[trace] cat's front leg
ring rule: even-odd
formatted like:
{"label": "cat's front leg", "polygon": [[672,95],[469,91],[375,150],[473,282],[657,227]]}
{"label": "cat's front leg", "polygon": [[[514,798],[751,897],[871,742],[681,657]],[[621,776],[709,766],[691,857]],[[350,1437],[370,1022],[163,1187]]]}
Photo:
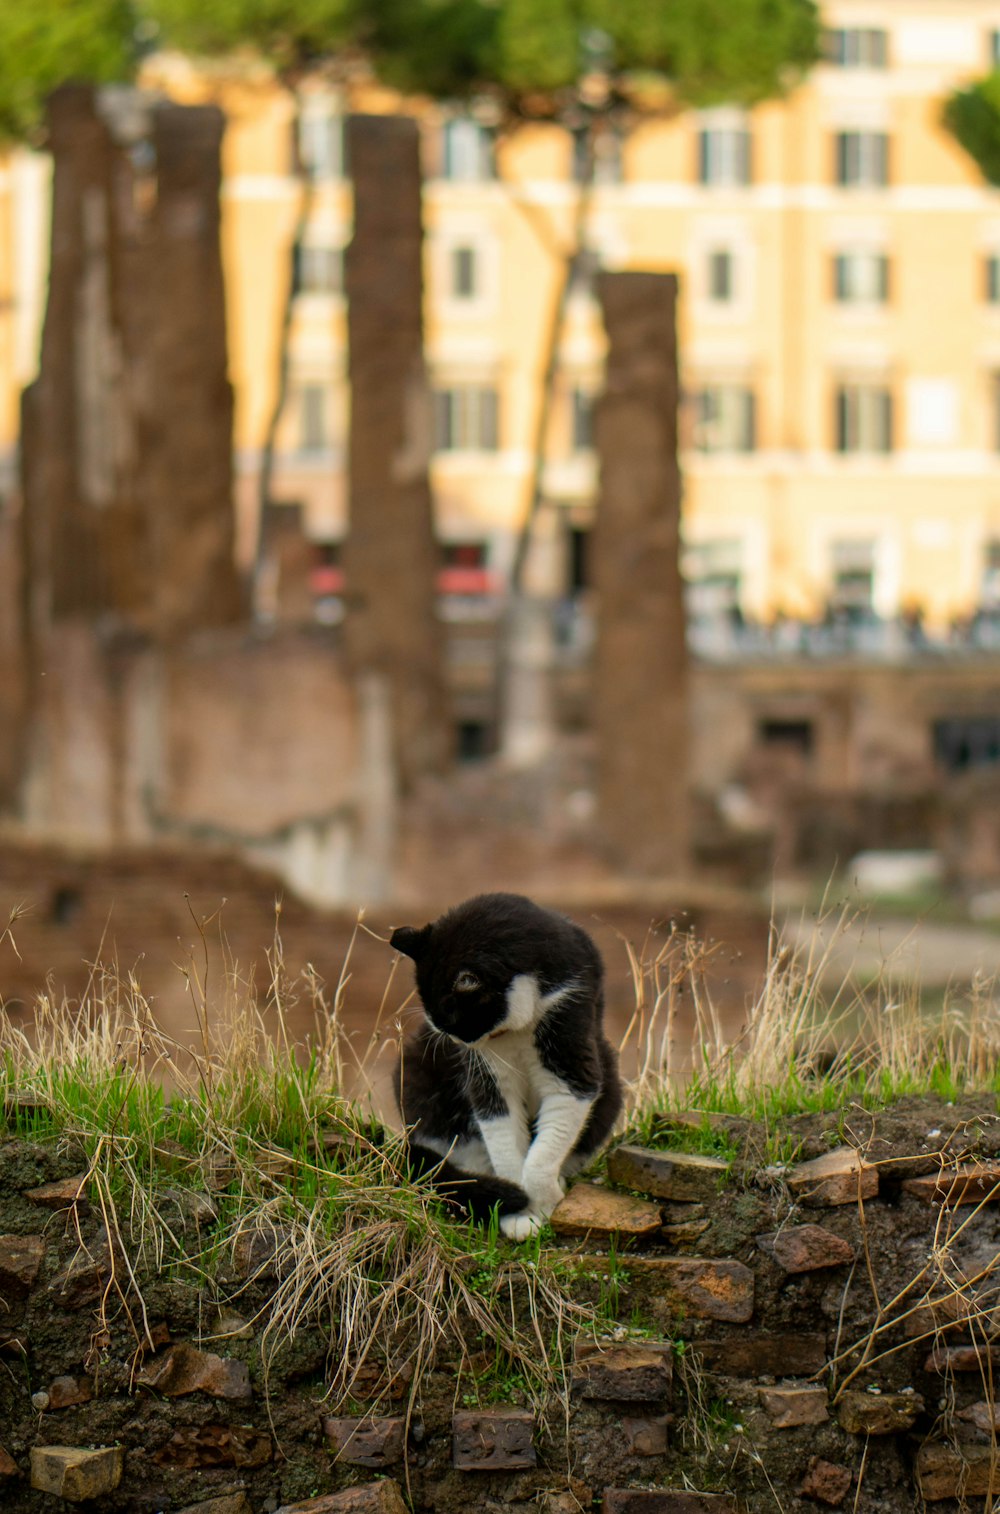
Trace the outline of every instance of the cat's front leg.
{"label": "cat's front leg", "polygon": [[513,1109],[504,1114],[489,1117],[477,1116],[477,1123],[494,1172],[497,1176],[523,1187],[522,1175],[529,1147],[530,1135],[525,1114],[521,1109]]}
{"label": "cat's front leg", "polygon": [[593,1100],[577,1096],[564,1088],[548,1092],[542,1099],[536,1122],[536,1133],[524,1161],[521,1182],[529,1197],[530,1205],[527,1211],[506,1218],[500,1222],[504,1233],[515,1239],[524,1239],[541,1229],[565,1192],[565,1186],[560,1175],[563,1164],[579,1138],[591,1109]]}

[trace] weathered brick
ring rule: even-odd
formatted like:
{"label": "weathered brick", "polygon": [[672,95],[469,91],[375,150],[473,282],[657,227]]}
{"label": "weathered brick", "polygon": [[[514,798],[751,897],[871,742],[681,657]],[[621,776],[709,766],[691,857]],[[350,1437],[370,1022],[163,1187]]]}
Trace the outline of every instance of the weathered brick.
{"label": "weathered brick", "polygon": [[754,1275],[750,1269],[738,1261],[729,1259],[671,1258],[647,1258],[629,1257],[622,1260],[627,1273],[654,1282],[657,1296],[649,1301],[651,1310],[657,1314],[660,1303],[668,1315],[681,1313],[691,1317],[745,1323],[752,1318],[754,1305]]}
{"label": "weathered brick", "polygon": [[698,1340],[696,1350],[707,1370],[724,1376],[750,1378],[766,1374],[774,1377],[795,1376],[810,1376],[824,1368],[827,1360],[825,1335],[817,1333],[771,1333],[750,1338],[742,1336],[716,1340]]}
{"label": "weathered brick", "polygon": [[212,1397],[235,1401],[248,1401],[253,1397],[248,1365],[238,1360],[200,1351],[188,1342],[177,1342],[162,1354],[147,1362],[135,1379],[140,1385],[152,1388],[167,1397],[177,1397],[200,1391]]}
{"label": "weathered brick", "polygon": [[634,1455],[645,1456],[652,1456],[664,1454],[668,1446],[668,1429],[672,1418],[668,1415],[643,1418],[623,1417],[620,1422],[627,1452]]}
{"label": "weathered brick", "polygon": [[964,1446],[959,1450],[947,1444],[928,1442],[918,1449],[915,1465],[917,1488],[921,1496],[929,1502],[959,1497],[965,1500],[971,1496],[994,1495],[1000,1492],[1000,1455],[993,1446]]}
{"label": "weathered brick", "polygon": [[252,1507],[245,1492],[237,1491],[184,1507],[176,1514],[253,1514]]}
{"label": "weathered brick", "polygon": [[810,1386],[783,1386],[779,1387],[761,1387],[758,1391],[761,1404],[769,1416],[775,1428],[780,1429],[824,1423],[829,1417],[826,1389]]}
{"label": "weathered brick", "polygon": [[848,1390],[842,1394],[837,1404],[837,1419],[843,1429],[854,1434],[884,1435],[910,1429],[924,1407],[924,1401],[919,1395],[898,1393],[871,1394],[860,1390]]}
{"label": "weathered brick", "polygon": [[281,1506],[275,1514],[408,1514],[399,1484],[390,1479],[381,1479],[375,1482]]}
{"label": "weathered brick", "polygon": [[322,1422],[323,1432],[332,1445],[338,1459],[352,1465],[381,1469],[403,1459],[407,1423],[403,1417],[376,1418],[325,1417]]}
{"label": "weathered brick", "polygon": [[656,1235],[662,1223],[662,1214],[658,1206],[628,1195],[587,1183],[576,1183],[552,1212],[550,1223],[557,1234],[578,1237],[600,1238],[625,1237],[642,1238]]}
{"label": "weathered brick", "polygon": [[460,1470],[498,1470],[531,1468],[537,1463],[533,1444],[534,1418],[530,1412],[514,1409],[488,1411],[460,1411],[453,1416],[453,1465]]}
{"label": "weathered brick", "polygon": [[991,1434],[1000,1430],[1000,1403],[991,1402],[983,1400],[975,1403],[958,1412],[957,1418],[971,1423],[978,1429],[986,1433]]}
{"label": "weathered brick", "polygon": [[585,1398],[626,1402],[662,1402],[669,1399],[672,1385],[672,1348],[669,1344],[637,1343],[602,1345],[592,1341],[580,1341],[576,1349],[576,1357],[571,1376],[572,1387]]}
{"label": "weathered brick", "polygon": [[962,1164],[944,1168],[937,1172],[905,1179],[902,1184],[903,1191],[925,1202],[954,1207],[964,1204],[1000,1203],[1000,1162]]}
{"label": "weathered brick", "polygon": [[798,1274],[843,1265],[854,1260],[856,1249],[846,1240],[823,1226],[808,1224],[799,1226],[788,1226],[779,1231],[756,1236],[757,1246],[788,1274]]}
{"label": "weathered brick", "polygon": [[44,1238],[36,1235],[21,1236],[15,1235],[0,1235],[0,1297],[19,1298],[27,1294],[36,1281],[45,1255],[46,1248]]}
{"label": "weathered brick", "polygon": [[665,1240],[675,1245],[687,1245],[692,1244],[704,1234],[710,1227],[711,1221],[707,1219],[697,1219],[690,1221],[664,1224],[661,1232]]}
{"label": "weathered brick", "polygon": [[75,1206],[82,1210],[87,1202],[83,1195],[87,1181],[87,1173],[82,1173],[71,1177],[57,1180],[26,1191],[24,1197],[39,1206],[55,1211]]}
{"label": "weathered brick", "polygon": [[603,1514],[737,1514],[737,1502],[730,1494],[708,1493],[677,1489],[639,1490],[623,1489],[607,1489],[604,1494]]}
{"label": "weathered brick", "polygon": [[152,1459],[159,1465],[191,1469],[222,1466],[255,1467],[265,1465],[272,1458],[272,1443],[269,1435],[251,1427],[218,1425],[202,1425],[177,1429],[167,1442],[155,1451]]}
{"label": "weathered brick", "polygon": [[47,1390],[50,1410],[57,1410],[80,1405],[90,1401],[94,1395],[93,1381],[89,1378],[65,1375],[52,1380]]}
{"label": "weathered brick", "polygon": [[799,1493],[803,1496],[826,1504],[832,1507],[837,1507],[842,1503],[850,1488],[853,1478],[852,1471],[848,1468],[815,1456],[810,1459],[805,1476],[799,1488]]}
{"label": "weathered brick", "polygon": [[729,1171],[729,1164],[719,1159],[690,1153],[651,1150],[627,1145],[615,1149],[608,1158],[608,1172],[612,1182],[657,1197],[679,1202],[705,1202],[715,1198]]}
{"label": "weathered brick", "polygon": [[31,1487],[37,1491],[51,1493],[73,1502],[102,1498],[113,1491],[121,1481],[124,1455],[122,1447],[110,1447],[91,1450],[73,1447],[49,1446],[33,1446],[31,1450]]}
{"label": "weathered brick", "polygon": [[978,1308],[974,1299],[960,1292],[932,1300],[908,1312],[904,1320],[904,1334],[911,1339],[943,1334],[952,1334],[970,1331],[973,1320],[983,1312]]}
{"label": "weathered brick", "polygon": [[118,1245],[110,1244],[106,1230],[102,1228],[96,1237],[86,1248],[80,1247],[66,1269],[49,1283],[48,1290],[57,1305],[71,1309],[83,1306],[97,1299],[104,1291],[111,1279],[115,1263],[121,1264]]}
{"label": "weathered brick", "polygon": [[983,1343],[974,1345],[936,1346],[929,1354],[924,1363],[924,1370],[928,1372],[948,1373],[955,1372],[983,1372],[1000,1365],[1000,1346]]}
{"label": "weathered brick", "polygon": [[877,1195],[879,1183],[878,1170],[874,1165],[865,1162],[859,1151],[851,1147],[842,1147],[795,1166],[788,1173],[786,1179],[789,1189],[807,1206],[829,1207],[853,1203]]}

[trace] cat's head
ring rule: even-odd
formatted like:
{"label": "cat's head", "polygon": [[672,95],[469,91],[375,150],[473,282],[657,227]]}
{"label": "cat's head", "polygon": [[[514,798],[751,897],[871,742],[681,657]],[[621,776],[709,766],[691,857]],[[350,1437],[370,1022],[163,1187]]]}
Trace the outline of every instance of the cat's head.
{"label": "cat's head", "polygon": [[478,899],[422,927],[402,926],[392,932],[390,946],[415,961],[417,988],[428,1019],[435,1028],[460,1042],[472,1044],[508,1027],[509,1015],[508,991],[518,969],[502,939],[498,939],[495,919]]}

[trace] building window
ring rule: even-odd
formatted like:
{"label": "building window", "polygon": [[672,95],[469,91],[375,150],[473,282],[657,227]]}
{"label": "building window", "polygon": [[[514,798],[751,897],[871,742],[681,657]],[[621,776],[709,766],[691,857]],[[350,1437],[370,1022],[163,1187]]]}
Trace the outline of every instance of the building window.
{"label": "building window", "polygon": [[805,758],[811,757],[814,746],[814,733],[813,724],[810,720],[778,719],[763,718],[757,722],[757,737],[761,745],[796,753]]}
{"label": "building window", "polygon": [[708,255],[708,298],[714,302],[729,302],[734,298],[734,262],[732,254],[727,250],[713,250]]}
{"label": "building window", "polygon": [[869,252],[854,252],[836,255],[834,259],[834,290],[836,301],[843,303],[886,303],[889,293],[889,261],[884,254]]}
{"label": "building window", "polygon": [[445,122],[442,133],[442,151],[441,174],[444,179],[455,182],[476,182],[495,178],[494,145],[493,132],[467,117],[458,117]]}
{"label": "building window", "polygon": [[587,127],[572,131],[572,176],[575,183],[584,183],[587,177],[589,155],[591,147],[587,137],[591,136],[593,156],[592,182],[596,185],[609,185],[622,183],[623,177],[623,145],[621,133],[612,126],[591,135]]}
{"label": "building window", "polygon": [[749,130],[739,127],[712,127],[699,132],[699,180],[702,184],[718,187],[729,187],[747,185],[751,182],[751,136]]}
{"label": "building window", "polygon": [[330,396],[327,387],[317,384],[305,384],[300,387],[298,393],[298,414],[299,420],[298,451],[304,454],[323,452],[329,449],[332,442],[330,420]]}
{"label": "building window", "polygon": [[435,395],[436,448],[442,451],[495,451],[498,446],[498,398],[496,388],[487,385],[469,384],[438,390]]}
{"label": "building window", "polygon": [[985,297],[987,302],[991,304],[1000,304],[1000,255],[992,254],[985,259]]}
{"label": "building window", "polygon": [[868,384],[851,384],[839,386],[836,391],[836,450],[841,453],[889,453],[893,448],[893,415],[892,394],[884,386]]}
{"label": "building window", "polygon": [[477,261],[476,250],[468,246],[458,246],[451,249],[451,296],[456,299],[474,299],[478,293]]}
{"label": "building window", "polygon": [[885,30],[874,28],[834,28],[827,31],[825,39],[825,60],[834,66],[848,68],[886,68],[888,63],[888,35]]}
{"label": "building window", "polygon": [[736,618],[740,611],[743,571],[743,545],[738,539],[719,539],[690,545],[684,553],[684,572],[687,585],[686,600],[692,617],[710,619],[721,617]]}
{"label": "building window", "polygon": [[329,105],[320,108],[305,105],[298,122],[298,147],[299,161],[303,172],[312,182],[341,179],[345,172],[343,117]]}
{"label": "building window", "polygon": [[593,413],[593,394],[589,391],[575,386],[571,391],[571,448],[573,452],[587,451],[593,448],[594,442]]}
{"label": "building window", "polygon": [[755,396],[749,387],[733,384],[723,384],[703,388],[696,395],[696,422],[695,445],[701,451],[712,453],[746,453],[754,451],[756,439]]}
{"label": "building window", "polygon": [[836,183],[843,187],[869,188],[886,186],[889,181],[889,139],[887,133],[875,131],[845,131],[836,134]]}
{"label": "building window", "polygon": [[293,253],[293,289],[296,294],[339,293],[343,292],[343,254],[341,248],[308,244],[300,244],[295,247]]}
{"label": "building window", "polygon": [[833,609],[849,616],[863,617],[872,614],[874,610],[875,566],[875,543],[870,540],[846,540],[831,543],[832,579],[830,602]]}
{"label": "building window", "polygon": [[958,772],[970,769],[1000,765],[1000,719],[989,716],[961,716],[936,720],[933,724],[933,739],[935,756],[938,763],[949,772]]}

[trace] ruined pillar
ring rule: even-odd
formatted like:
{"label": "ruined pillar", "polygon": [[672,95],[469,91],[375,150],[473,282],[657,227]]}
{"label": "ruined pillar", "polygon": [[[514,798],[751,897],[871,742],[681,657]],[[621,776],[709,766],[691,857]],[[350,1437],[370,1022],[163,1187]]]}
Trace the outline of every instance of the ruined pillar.
{"label": "ruined pillar", "polygon": [[50,277],[38,379],[23,396],[21,461],[30,630],[39,636],[52,621],[70,617],[127,616],[142,606],[147,594],[140,515],[135,489],[135,393],[128,381],[125,332],[118,292],[122,183],[129,168],[98,110],[93,89],[67,85],[52,96],[49,108],[49,143],[54,161]]}
{"label": "ruined pillar", "polygon": [[160,637],[233,620],[241,610],[233,557],[232,402],[228,383],[219,230],[221,114],[213,108],[153,107],[137,92],[66,85],[49,100],[49,138],[53,159],[52,253],[39,376],[23,397],[21,463],[30,632],[35,640],[63,619],[111,625]]}
{"label": "ruined pillar", "polygon": [[147,363],[150,384],[141,433],[141,490],[155,572],[158,632],[170,639],[198,629],[237,622],[243,611],[242,590],[236,573],[232,450],[233,396],[228,378],[224,288],[220,246],[221,145],[225,119],[217,107],[161,104],[152,111],[152,144],[155,155],[155,199],[147,253],[150,346]]}
{"label": "ruined pillar", "polygon": [[600,467],[600,486],[593,555],[598,614],[594,702],[600,824],[611,855],[623,870],[647,875],[683,873],[689,863],[688,674],[679,550],[681,482],[677,452],[678,375],[676,333],[677,278],[672,275],[624,272],[600,274],[598,288],[609,341],[605,389],[596,409],[596,442]]}
{"label": "ruined pillar", "polygon": [[404,784],[447,766],[452,738],[444,678],[443,631],[436,610],[436,579],[441,555],[434,535],[428,469],[431,446],[431,404],[423,358],[421,182],[418,127],[412,119],[388,116],[351,116],[347,123],[347,150],[354,187],[354,236],[346,254],[351,422],[349,461],[350,530],[344,554],[347,600],[346,641],[352,664],[359,673],[381,675],[388,686],[396,761]]}

